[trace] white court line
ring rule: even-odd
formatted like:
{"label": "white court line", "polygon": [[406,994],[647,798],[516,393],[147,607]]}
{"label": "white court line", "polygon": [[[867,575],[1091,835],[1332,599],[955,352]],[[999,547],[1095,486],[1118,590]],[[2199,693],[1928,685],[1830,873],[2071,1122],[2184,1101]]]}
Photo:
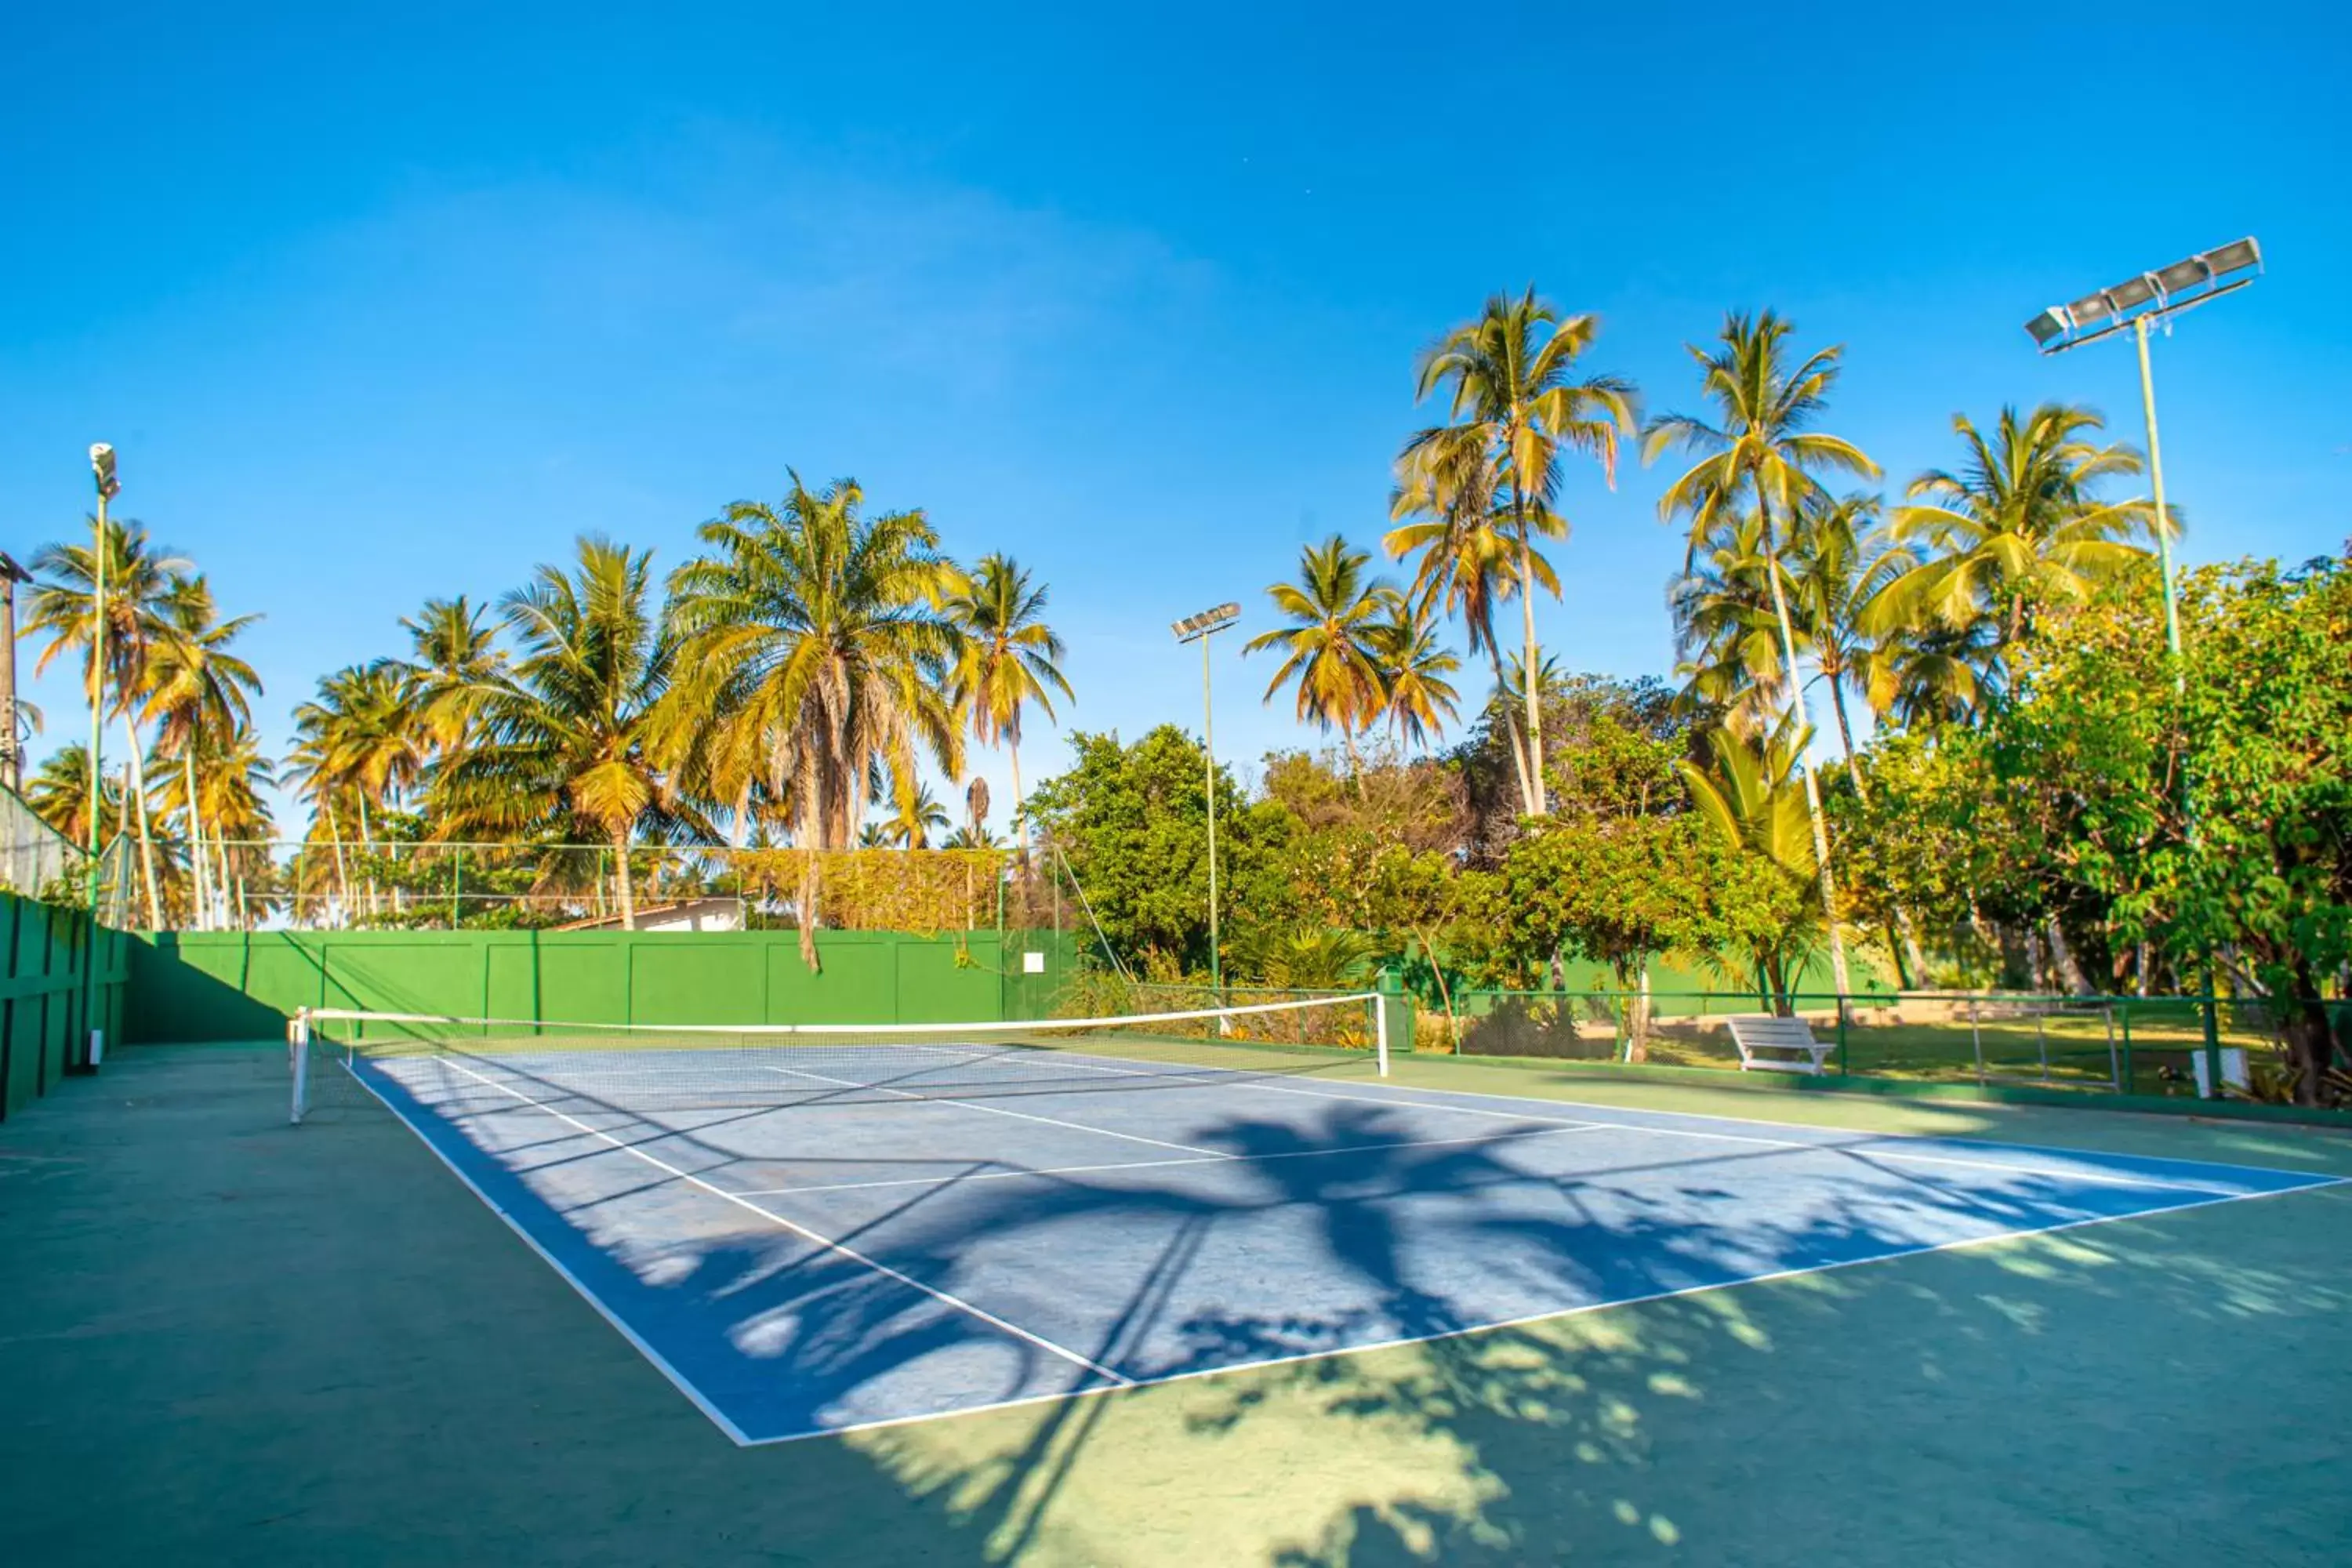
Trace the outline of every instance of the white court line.
{"label": "white court line", "polygon": [[754,1439],[743,1446],[761,1447],[982,1415],[990,1412],[1087,1398],[1264,1369],[1352,1357],[1376,1352],[1436,1342],[1609,1310],[1817,1275],[1911,1257],[1924,1256],[2138,1219],[2152,1219],[2200,1208],[2352,1184],[2352,1177],[2332,1177],[2305,1187],[2210,1195],[2137,1214],[2087,1216],[1937,1243],[1924,1243],[1854,1258],[1790,1268],[1706,1285],[1689,1286],[1358,1345],[1349,1345],[1133,1379],[1120,1388],[1097,1387],[1028,1396],[922,1415],[886,1418]]}
{"label": "white court line", "polygon": [[[1230,1081],[1235,1085],[1272,1092],[1380,1105],[1412,1104],[1428,1110],[1509,1120],[1549,1121],[1667,1136],[1740,1142],[1781,1149],[1843,1154],[1859,1160],[1882,1159],[1974,1168],[2092,1184],[2211,1194],[2215,1188],[2192,1183],[2006,1162],[1854,1147],[1850,1142],[1817,1142],[1778,1139],[1611,1121],[1583,1121],[1528,1112],[1508,1112],[1399,1097],[1398,1089],[1372,1095],[1338,1093],[1268,1083],[1237,1072]],[[1835,1128],[1822,1130],[1842,1137],[1878,1142],[1914,1135],[1848,1132]],[[1477,1098],[1515,1100],[1519,1103],[1569,1105],[1606,1110],[1611,1107],[1588,1107],[1586,1102],[1557,1101],[1487,1094]],[[1118,1068],[1068,1062],[1065,1066],[1121,1076],[1158,1076]],[[1742,1121],[1742,1124],[1781,1126],[1802,1125]],[[2295,1176],[2298,1173],[2263,1170],[2263,1174]],[[1739,1121],[1687,1113],[1696,1120]],[[2089,1152],[2080,1152],[2084,1159],[2100,1157]],[[1425,1090],[1433,1094],[1474,1091]],[[2262,1167],[2221,1167],[2255,1171]],[[1685,1115],[1679,1112],[1657,1112],[1662,1115]]]}
{"label": "white court line", "polygon": [[803,1078],[841,1087],[869,1090],[899,1098],[980,1111],[1163,1148],[1171,1149],[1212,1159],[1225,1160],[1237,1157],[1219,1151],[1086,1125],[1036,1114],[971,1103],[964,1100],[892,1089],[858,1080],[838,1079],[804,1070],[762,1066],[760,1070],[792,1077]]}
{"label": "white court line", "polygon": [[542,1104],[459,1063],[452,1063],[460,1071],[669,1174],[725,1201],[743,1208],[815,1244],[1085,1369],[1126,1386],[1134,1380],[944,1290],[932,1287],[841,1243],[670,1164],[602,1131]]}
{"label": "white court line", "polygon": [[1223,1163],[1245,1163],[1426,1147],[1496,1144],[1598,1128],[1598,1123],[1558,1125],[1517,1133],[1507,1132],[1474,1137],[1415,1140],[1256,1154],[1224,1155],[1208,1159],[1178,1159],[1007,1170],[958,1174],[771,1188],[739,1190],[745,1196],[779,1195],[921,1185],[952,1185],[973,1181],[1036,1178],[1112,1171],[1161,1168]]}
{"label": "white court line", "polygon": [[342,1068],[418,1139],[438,1161],[591,1306],[613,1328],[740,1447],[755,1443],[704,1394],[612,1309],[604,1300],[476,1182],[440,1146],[376,1088],[345,1062]]}

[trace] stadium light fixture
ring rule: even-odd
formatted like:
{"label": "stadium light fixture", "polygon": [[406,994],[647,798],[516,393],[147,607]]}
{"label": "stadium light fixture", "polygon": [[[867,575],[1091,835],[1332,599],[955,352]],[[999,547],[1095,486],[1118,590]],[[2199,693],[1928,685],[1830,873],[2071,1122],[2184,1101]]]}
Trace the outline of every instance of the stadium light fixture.
{"label": "stadium light fixture", "polygon": [[1204,795],[1206,805],[1212,983],[1214,994],[1222,1000],[1222,983],[1215,814],[1215,794],[1210,642],[1214,634],[1234,626],[1242,612],[1238,603],[1226,603],[1173,623],[1171,630],[1179,646],[1197,641],[1202,649]]}
{"label": "stadium light fixture", "polygon": [[2063,353],[2129,330],[2136,338],[2145,418],[2165,610],[2167,643],[2173,665],[2176,691],[2185,691],[2174,568],[2148,346],[2149,324],[2163,323],[2168,333],[2170,319],[2250,285],[2263,271],[2263,258],[2257,240],[2249,237],[2131,278],[2072,302],[2047,308],[2024,326],[2044,355]]}

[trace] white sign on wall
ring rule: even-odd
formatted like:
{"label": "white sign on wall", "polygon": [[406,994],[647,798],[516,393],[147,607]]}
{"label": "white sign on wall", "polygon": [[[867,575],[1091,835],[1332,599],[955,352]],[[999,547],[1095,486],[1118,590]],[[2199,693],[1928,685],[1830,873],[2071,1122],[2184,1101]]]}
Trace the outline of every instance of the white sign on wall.
{"label": "white sign on wall", "polygon": [[1043,973],[1045,970],[1045,955],[1042,952],[1029,951],[1023,953],[1023,970],[1024,973]]}

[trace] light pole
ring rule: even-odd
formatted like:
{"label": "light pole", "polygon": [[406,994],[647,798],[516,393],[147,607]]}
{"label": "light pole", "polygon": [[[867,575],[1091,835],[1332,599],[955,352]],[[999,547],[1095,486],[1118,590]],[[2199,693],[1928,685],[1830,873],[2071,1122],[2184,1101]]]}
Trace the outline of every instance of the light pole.
{"label": "light pole", "polygon": [[[2148,342],[2150,324],[2170,318],[2252,284],[2263,269],[2258,241],[2250,237],[2135,277],[2066,305],[2050,307],[2025,325],[2044,355],[2063,353],[2130,328],[2135,338],[2147,435],[2155,526],[2159,550],[2167,640],[2177,699],[2186,699],[2186,679]],[[2221,1093],[2221,1061],[2214,968],[2209,954],[2205,980],[2201,1096],[2213,1098]],[[2183,773],[2182,803],[2192,844],[2197,831]]]}
{"label": "light pole", "polygon": [[2131,279],[2068,304],[2046,309],[2025,325],[2044,355],[2065,352],[2129,329],[2135,336],[2146,423],[2168,650],[2172,662],[2177,694],[2186,692],[2175,580],[2148,345],[2149,324],[2168,319],[2251,284],[2261,274],[2262,259],[2259,244],[2251,237]]}
{"label": "light pole", "polygon": [[1180,645],[1197,641],[1202,649],[1204,795],[1207,809],[1207,844],[1209,883],[1208,905],[1213,990],[1222,1001],[1222,989],[1215,815],[1215,789],[1210,650],[1210,640],[1216,632],[1228,628],[1239,618],[1240,605],[1230,602],[1174,623],[1171,629]]}
{"label": "light pole", "polygon": [[120,489],[115,454],[110,445],[100,443],[90,446],[89,456],[98,497],[92,576],[91,736],[88,763],[89,798],[88,887],[89,942],[86,959],[88,1054],[82,1067],[95,1069],[101,1048],[99,1018],[99,909],[100,887],[100,817],[102,804],[101,752],[106,633],[105,575],[110,543],[108,508]]}
{"label": "light pole", "polygon": [[0,551],[0,726],[5,729],[0,736],[0,783],[12,791],[21,791],[23,755],[16,695],[16,637],[15,610],[16,585],[34,580],[13,557]]}

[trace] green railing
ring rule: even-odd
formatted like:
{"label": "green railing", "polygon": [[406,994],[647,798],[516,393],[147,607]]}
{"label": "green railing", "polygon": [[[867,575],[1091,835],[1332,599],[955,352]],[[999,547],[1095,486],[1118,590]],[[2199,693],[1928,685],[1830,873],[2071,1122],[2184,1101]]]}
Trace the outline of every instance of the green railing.
{"label": "green railing", "polygon": [[[2287,1057],[2282,1018],[2267,1001],[2229,997],[1905,993],[1856,995],[1799,994],[1790,1007],[1831,1050],[1823,1065],[1827,1074],[1935,1083],[2020,1084],[2090,1093],[2197,1096],[2217,1084],[2227,1096],[2285,1100]],[[1768,1011],[1752,994],[1605,991],[1556,993],[1465,990],[1454,993],[1453,1008],[1424,1023],[1422,1049],[1453,1048],[1462,1054],[1736,1069],[1741,1065],[1727,1021]],[[2352,1041],[2352,1001],[2326,1003],[2338,1042]]]}

